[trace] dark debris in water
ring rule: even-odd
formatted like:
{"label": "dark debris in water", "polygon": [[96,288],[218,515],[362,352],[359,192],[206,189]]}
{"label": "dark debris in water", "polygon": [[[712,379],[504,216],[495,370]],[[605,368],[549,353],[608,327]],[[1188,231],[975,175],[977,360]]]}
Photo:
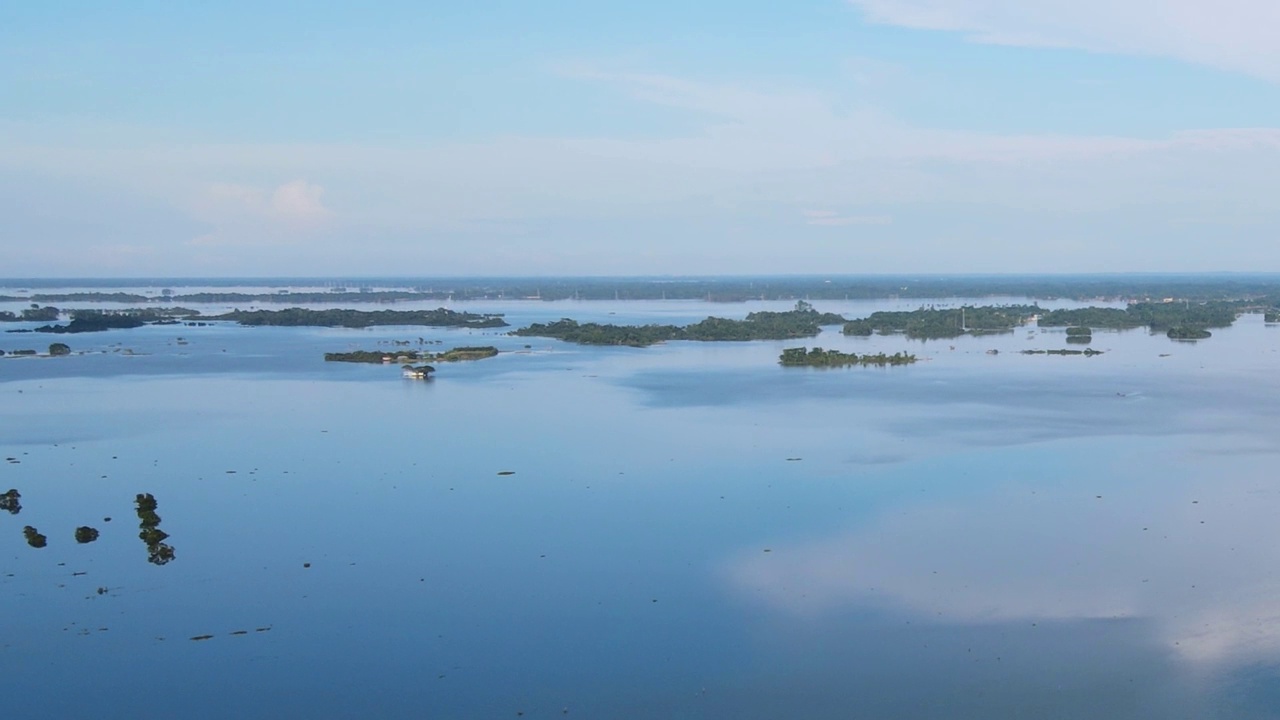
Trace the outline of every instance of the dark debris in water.
{"label": "dark debris in water", "polygon": [[23,530],[24,537],[29,545],[34,548],[44,548],[47,544],[47,537],[37,531],[37,529],[31,526],[25,526]]}
{"label": "dark debris in water", "polygon": [[506,470],[502,471],[498,471],[497,475],[502,476],[508,476],[513,475],[516,473],[513,471]]}
{"label": "dark debris in water", "polygon": [[11,489],[0,495],[0,510],[6,511],[15,515],[21,511],[20,494],[16,489]]}

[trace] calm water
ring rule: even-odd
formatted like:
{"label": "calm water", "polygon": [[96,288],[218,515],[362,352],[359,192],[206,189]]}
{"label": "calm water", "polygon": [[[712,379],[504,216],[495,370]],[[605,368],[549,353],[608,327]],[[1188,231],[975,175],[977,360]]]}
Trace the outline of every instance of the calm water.
{"label": "calm water", "polygon": [[[488,332],[402,328],[362,330],[164,326],[70,336],[0,335],[0,350],[68,342],[71,358],[0,359],[0,487],[21,490],[21,513],[0,515],[0,685],[11,717],[151,717],[646,718],[1280,718],[1279,330],[1250,315],[1201,343],[1178,343],[1140,331],[1094,335],[1101,357],[1022,356],[1018,349],[1066,347],[1061,330],[914,344],[900,337],[844,338],[832,329],[811,343],[860,352],[911,350],[924,360],[909,368],[781,369],[775,359],[786,343],[676,343],[643,349],[579,347]],[[580,303],[457,305],[456,309],[506,312],[514,325],[564,316],[619,322],[684,322],[782,304]],[[507,352],[492,360],[444,366],[431,382],[403,381],[395,367],[323,363],[321,354],[419,338],[453,344],[495,344]],[[151,492],[175,559],[151,564],[133,498]],[[850,315],[916,303],[818,304]],[[48,537],[47,548],[29,548],[21,530],[29,524]],[[83,524],[102,531],[96,543],[77,545],[72,531]]]}

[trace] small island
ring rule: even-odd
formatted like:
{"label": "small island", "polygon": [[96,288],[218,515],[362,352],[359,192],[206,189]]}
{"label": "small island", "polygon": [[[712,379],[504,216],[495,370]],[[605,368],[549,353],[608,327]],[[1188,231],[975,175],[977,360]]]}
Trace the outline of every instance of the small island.
{"label": "small island", "polygon": [[408,379],[429,379],[431,374],[435,372],[435,368],[429,365],[414,366],[405,364],[402,368],[402,376]]}
{"label": "small island", "polygon": [[382,364],[398,363],[402,365],[409,363],[423,361],[454,362],[479,360],[494,357],[499,354],[499,350],[492,346],[462,346],[438,353],[409,350],[399,350],[393,353],[380,351],[358,351],[324,354],[325,361]]}
{"label": "small island", "polygon": [[915,355],[899,352],[891,355],[883,353],[859,355],[855,353],[846,353],[835,350],[827,350],[820,347],[809,349],[805,347],[785,349],[779,358],[779,364],[789,367],[844,367],[856,365],[867,366],[895,366],[915,363],[917,359]]}
{"label": "small island", "polygon": [[1203,327],[1195,326],[1183,326],[1170,327],[1166,333],[1168,338],[1175,340],[1195,340],[1206,339],[1212,336],[1211,332]]}
{"label": "small island", "polygon": [[59,318],[60,312],[57,307],[49,306],[42,307],[37,304],[33,303],[30,308],[24,309],[18,314],[8,311],[0,311],[0,322],[35,321],[47,322],[55,321]]}

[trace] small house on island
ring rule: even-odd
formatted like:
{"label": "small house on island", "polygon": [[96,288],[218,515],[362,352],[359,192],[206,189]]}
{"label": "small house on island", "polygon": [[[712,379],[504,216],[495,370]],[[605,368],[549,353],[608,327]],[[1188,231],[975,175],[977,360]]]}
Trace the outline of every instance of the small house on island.
{"label": "small house on island", "polygon": [[428,365],[414,366],[406,364],[402,366],[402,373],[405,378],[412,379],[428,379],[431,373],[435,372],[435,368]]}

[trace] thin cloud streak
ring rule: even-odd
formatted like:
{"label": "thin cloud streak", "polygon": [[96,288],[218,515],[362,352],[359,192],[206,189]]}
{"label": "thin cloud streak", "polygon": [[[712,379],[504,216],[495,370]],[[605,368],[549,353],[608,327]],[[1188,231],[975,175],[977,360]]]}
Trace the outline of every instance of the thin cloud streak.
{"label": "thin cloud streak", "polygon": [[1036,47],[1075,48],[1095,52],[1163,57],[1245,74],[1280,83],[1280,44],[1274,40],[1280,24],[1280,5],[1270,0],[1125,0],[1119,3],[1112,0],[847,0],[874,23],[918,29],[960,32],[978,43]]}

